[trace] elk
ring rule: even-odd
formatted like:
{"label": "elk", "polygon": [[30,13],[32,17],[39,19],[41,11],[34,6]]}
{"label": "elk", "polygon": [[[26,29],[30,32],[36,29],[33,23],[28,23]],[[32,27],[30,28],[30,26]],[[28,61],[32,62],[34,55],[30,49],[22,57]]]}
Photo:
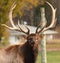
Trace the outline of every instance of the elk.
{"label": "elk", "polygon": [[12,18],[12,12],[16,6],[16,4],[14,3],[11,8],[9,14],[9,19],[12,26],[13,27],[10,27],[4,24],[1,25],[4,26],[9,29],[12,30],[13,30],[25,33],[26,35],[26,39],[25,37],[26,41],[27,42],[22,43],[24,44],[14,45],[10,46],[6,48],[0,49],[0,63],[35,63],[38,53],[38,46],[40,41],[42,40],[43,36],[42,32],[43,32],[49,29],[54,27],[56,23],[56,17],[55,19],[56,9],[54,9],[54,8],[49,2],[45,2],[51,7],[52,11],[52,19],[51,24],[47,27],[43,26],[45,27],[42,27],[42,29],[40,29],[40,25],[36,28],[36,32],[35,33],[31,33],[30,35],[30,31],[28,27],[26,25],[27,31],[27,32],[22,29],[18,20],[18,27],[15,26]]}

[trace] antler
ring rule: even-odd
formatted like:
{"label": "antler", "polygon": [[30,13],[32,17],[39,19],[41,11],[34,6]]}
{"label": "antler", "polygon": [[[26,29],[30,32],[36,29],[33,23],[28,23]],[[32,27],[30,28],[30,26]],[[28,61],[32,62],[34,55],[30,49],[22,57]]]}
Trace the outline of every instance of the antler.
{"label": "antler", "polygon": [[15,1],[11,7],[9,14],[9,20],[12,26],[13,27],[10,27],[4,24],[1,25],[4,26],[9,29],[12,30],[14,30],[22,32],[26,34],[29,34],[30,30],[26,27],[28,30],[28,32],[23,31],[20,26],[19,21],[18,22],[18,27],[15,26],[12,18],[12,13],[14,9],[16,6]]}
{"label": "antler", "polygon": [[45,2],[51,7],[52,11],[52,19],[51,24],[47,27],[43,29],[43,31],[47,30],[51,28],[54,28],[56,24],[56,20],[57,22],[56,17],[56,7],[54,10],[54,8],[49,2]]}
{"label": "antler", "polygon": [[[57,21],[55,17],[56,15],[56,9],[54,9],[54,8],[50,3],[46,1],[47,4],[51,7],[52,11],[52,19],[51,24],[47,27],[43,26],[41,30],[40,28],[40,31],[37,33],[42,32],[43,32],[51,28],[54,28],[56,24],[56,20]],[[37,31],[39,27],[39,25],[36,30]]]}

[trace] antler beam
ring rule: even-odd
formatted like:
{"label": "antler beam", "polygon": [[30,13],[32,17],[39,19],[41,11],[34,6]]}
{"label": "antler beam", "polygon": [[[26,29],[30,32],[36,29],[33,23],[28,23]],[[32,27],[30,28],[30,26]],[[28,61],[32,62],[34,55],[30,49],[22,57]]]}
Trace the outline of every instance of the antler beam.
{"label": "antler beam", "polygon": [[54,28],[56,24],[56,20],[57,22],[56,17],[56,7],[54,10],[54,8],[50,3],[46,1],[47,4],[51,7],[52,11],[52,19],[51,23],[48,27],[44,28],[42,32],[51,28]]}

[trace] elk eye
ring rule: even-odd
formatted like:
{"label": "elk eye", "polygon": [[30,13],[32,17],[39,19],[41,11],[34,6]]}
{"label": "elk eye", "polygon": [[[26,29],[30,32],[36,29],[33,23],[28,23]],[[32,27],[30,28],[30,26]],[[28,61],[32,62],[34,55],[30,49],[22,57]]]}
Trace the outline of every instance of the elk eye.
{"label": "elk eye", "polygon": [[28,41],[30,42],[34,42],[33,38],[29,38]]}

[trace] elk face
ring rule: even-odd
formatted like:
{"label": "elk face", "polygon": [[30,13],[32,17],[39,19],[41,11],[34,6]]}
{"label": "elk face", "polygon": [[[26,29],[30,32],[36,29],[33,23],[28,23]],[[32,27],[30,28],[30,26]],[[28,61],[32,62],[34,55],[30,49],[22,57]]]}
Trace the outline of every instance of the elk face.
{"label": "elk face", "polygon": [[31,44],[39,44],[39,43],[41,40],[42,39],[42,35],[36,34],[31,34],[27,37],[27,41]]}

